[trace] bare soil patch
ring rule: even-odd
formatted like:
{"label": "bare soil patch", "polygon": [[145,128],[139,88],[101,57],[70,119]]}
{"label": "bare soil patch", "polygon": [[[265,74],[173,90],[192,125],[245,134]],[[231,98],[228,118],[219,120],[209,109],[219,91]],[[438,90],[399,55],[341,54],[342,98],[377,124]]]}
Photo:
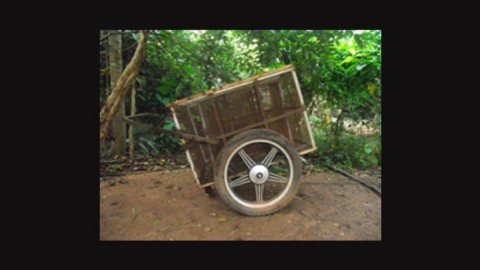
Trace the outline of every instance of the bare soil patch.
{"label": "bare soil patch", "polygon": [[381,198],[371,190],[339,174],[331,172],[318,173],[301,176],[302,183],[299,193],[290,205],[273,215],[258,217],[243,216],[228,207],[217,197],[212,199],[195,183],[191,170],[186,168],[178,170],[134,174],[110,177],[100,183],[100,240],[381,240]]}

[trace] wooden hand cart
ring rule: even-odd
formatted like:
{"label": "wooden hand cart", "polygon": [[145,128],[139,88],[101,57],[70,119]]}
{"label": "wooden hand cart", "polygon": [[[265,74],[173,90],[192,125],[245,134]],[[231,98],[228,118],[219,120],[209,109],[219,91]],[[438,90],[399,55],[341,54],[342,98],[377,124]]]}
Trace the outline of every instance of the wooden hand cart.
{"label": "wooden hand cart", "polygon": [[279,210],[291,202],[299,188],[302,167],[299,155],[314,151],[316,147],[308,120],[300,88],[293,64],[270,71],[183,99],[175,101],[167,105],[171,109],[177,130],[170,133],[183,137],[187,157],[196,182],[200,187],[210,189],[213,184],[221,199],[234,210],[247,215],[266,215]]}

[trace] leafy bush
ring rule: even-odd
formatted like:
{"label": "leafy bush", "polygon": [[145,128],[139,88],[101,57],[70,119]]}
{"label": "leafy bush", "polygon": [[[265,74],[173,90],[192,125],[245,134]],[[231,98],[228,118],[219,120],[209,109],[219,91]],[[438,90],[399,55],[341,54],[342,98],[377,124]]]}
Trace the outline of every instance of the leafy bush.
{"label": "leafy bush", "polygon": [[339,134],[338,138],[332,135],[330,124],[326,124],[316,117],[311,117],[313,125],[313,134],[318,150],[308,156],[314,159],[318,159],[327,164],[336,166],[342,168],[349,168],[366,169],[381,166],[381,134],[377,132],[371,135],[366,135],[356,134],[349,131],[345,131]]}
{"label": "leafy bush", "polygon": [[[138,151],[143,154],[158,154],[161,152],[166,152],[170,154],[177,152],[183,149],[180,138],[168,134],[162,133],[154,133],[142,128],[134,128],[134,142],[136,151]],[[163,129],[174,129],[175,125],[173,121],[168,118],[163,125]]]}

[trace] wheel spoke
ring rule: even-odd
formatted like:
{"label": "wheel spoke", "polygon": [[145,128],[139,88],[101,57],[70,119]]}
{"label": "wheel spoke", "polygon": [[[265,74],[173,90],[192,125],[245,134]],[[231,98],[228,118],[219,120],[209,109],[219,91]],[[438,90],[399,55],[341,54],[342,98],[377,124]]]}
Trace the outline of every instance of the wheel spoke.
{"label": "wheel spoke", "polygon": [[249,169],[256,165],[255,161],[242,149],[238,152],[238,153],[246,165]]}
{"label": "wheel spoke", "polygon": [[263,196],[264,184],[256,184],[255,186],[256,198],[256,202],[260,204],[261,203],[263,202]]}
{"label": "wheel spoke", "polygon": [[282,183],[286,183],[288,182],[288,178],[281,176],[271,172],[269,172],[269,175],[268,180],[274,182]]}
{"label": "wheel spoke", "polygon": [[272,148],[261,163],[263,165],[267,167],[268,168],[271,164],[275,156],[278,151],[278,149],[276,147],[272,147]]}
{"label": "wheel spoke", "polygon": [[248,175],[244,175],[238,178],[233,181],[230,182],[229,185],[232,188],[249,183],[250,181],[249,175],[247,174]]}

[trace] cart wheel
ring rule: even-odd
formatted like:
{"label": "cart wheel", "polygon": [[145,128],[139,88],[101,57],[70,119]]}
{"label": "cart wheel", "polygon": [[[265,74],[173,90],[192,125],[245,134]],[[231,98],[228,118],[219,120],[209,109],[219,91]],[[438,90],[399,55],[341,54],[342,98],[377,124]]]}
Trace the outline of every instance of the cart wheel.
{"label": "cart wheel", "polygon": [[217,156],[215,167],[215,186],[221,199],[233,209],[243,214],[253,216],[267,215],[277,211],[289,204],[292,200],[300,187],[301,165],[300,158],[296,150],[286,138],[274,131],[263,129],[257,129],[240,133],[228,141]]}

